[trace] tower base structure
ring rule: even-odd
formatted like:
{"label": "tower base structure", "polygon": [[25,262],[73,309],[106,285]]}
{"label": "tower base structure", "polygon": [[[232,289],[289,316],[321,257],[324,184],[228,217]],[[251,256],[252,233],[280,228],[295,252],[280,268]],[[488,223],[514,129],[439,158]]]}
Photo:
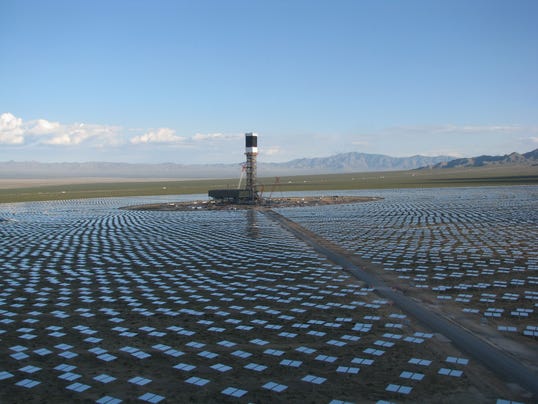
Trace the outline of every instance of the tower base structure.
{"label": "tower base structure", "polygon": [[246,185],[244,189],[209,190],[208,196],[220,202],[226,203],[243,204],[256,204],[260,202],[260,198],[257,189],[257,156],[258,152],[257,143],[257,133],[245,133],[245,148],[246,162],[245,166],[246,176]]}
{"label": "tower base structure", "polygon": [[256,204],[259,200],[257,195],[258,194],[254,195],[249,191],[245,189],[218,189],[214,190],[209,190],[208,195],[209,197],[222,203],[239,204]]}

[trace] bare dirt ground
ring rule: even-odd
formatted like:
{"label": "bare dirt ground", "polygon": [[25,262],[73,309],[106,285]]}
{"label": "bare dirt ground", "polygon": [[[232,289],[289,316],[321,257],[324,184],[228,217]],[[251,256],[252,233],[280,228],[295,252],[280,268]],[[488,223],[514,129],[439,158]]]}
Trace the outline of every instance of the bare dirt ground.
{"label": "bare dirt ground", "polygon": [[[347,259],[360,267],[362,271],[380,279],[394,290],[413,298],[414,301],[418,302],[430,311],[439,315],[443,318],[461,327],[488,344],[497,348],[504,353],[522,363],[530,369],[535,371],[538,363],[538,354],[535,348],[535,344],[530,344],[526,341],[522,341],[504,337],[493,328],[483,323],[478,323],[461,314],[458,305],[439,305],[430,292],[409,287],[400,287],[401,283],[399,278],[395,275],[383,270],[383,266],[360,258],[351,252],[327,240],[291,221],[282,219],[291,227],[325,248]],[[470,374],[476,378],[473,383],[484,383],[491,386],[499,384],[499,378],[491,370],[487,370],[475,361],[470,368]],[[450,340],[438,333],[434,344],[442,353],[450,349],[457,349],[450,344]],[[512,383],[502,382],[504,388],[529,399],[532,395],[519,386]],[[417,323],[417,318],[412,320]]]}
{"label": "bare dirt ground", "polygon": [[[368,402],[493,403],[499,398],[531,403],[534,399],[518,387],[506,383],[473,359],[466,365],[447,363],[447,357],[468,357],[441,335],[435,334],[418,343],[404,340],[430,331],[411,318],[406,318],[394,304],[377,296],[372,289],[311,252],[285,232],[273,231],[275,225],[265,216],[255,210],[244,212],[158,214],[123,212],[96,220],[44,226],[41,236],[37,227],[30,231],[37,246],[31,254],[17,248],[15,240],[5,251],[21,255],[12,259],[12,276],[0,280],[3,297],[0,354],[0,370],[13,374],[0,381],[0,402],[94,402],[107,394],[131,403],[146,393],[160,394],[165,402],[296,402],[329,403],[331,399],[355,402]],[[54,242],[64,240],[75,247],[74,230],[101,242],[78,243],[96,248],[91,254],[80,246],[62,258],[55,256]],[[245,397],[235,399],[221,393],[231,386],[246,390]],[[387,391],[388,386],[395,384],[413,387],[410,395]],[[261,387],[270,382],[285,384],[287,389],[278,393]],[[313,375],[327,380],[319,385],[305,382],[302,376]],[[93,379],[105,372],[116,379],[106,385]],[[126,345],[150,356],[142,360],[125,351]],[[201,387],[187,382],[193,375],[210,381]],[[422,374],[423,382],[402,377],[404,371]],[[443,369],[462,370],[461,378],[438,373]],[[336,370],[341,366],[361,369],[358,374],[345,374]],[[430,367],[410,363],[411,357],[431,360]],[[23,378],[41,382],[33,388],[20,387]],[[262,373],[248,369],[249,362],[268,366]],[[354,324],[372,323],[371,331],[357,331]],[[302,361],[298,369],[283,364],[282,359]],[[134,377],[149,378],[147,387],[132,383]],[[337,357],[337,362],[331,363],[316,358],[317,354]],[[88,389],[78,394],[69,388],[79,382]],[[219,363],[229,365],[232,369],[221,373],[213,367]],[[191,372],[175,367],[182,362],[196,367]],[[179,356],[163,350],[162,345],[183,351]],[[23,228],[23,223],[13,226],[13,241]],[[353,362],[360,358],[373,358],[373,365]],[[241,255],[244,250],[265,252],[257,256]],[[280,357],[267,352],[268,348],[283,351]],[[101,353],[116,357],[109,362],[99,357]],[[240,349],[251,356],[242,358],[234,353]],[[214,359],[201,355],[206,351],[218,354]],[[381,356],[365,351],[373,349],[385,351]],[[297,334],[293,339],[281,333],[285,331]],[[268,341],[267,345],[257,345],[258,338]],[[315,354],[299,350],[305,347],[315,350]],[[53,274],[61,285],[51,284]],[[67,363],[75,369],[60,370]],[[424,295],[424,305],[433,303]],[[52,351],[41,357],[43,348]],[[42,368],[34,372],[28,365]],[[195,341],[204,346],[188,345]],[[89,341],[90,335],[99,341]]]}
{"label": "bare dirt ground", "polygon": [[[538,362],[538,356],[534,348],[524,341],[520,342],[503,336],[492,327],[485,324],[473,321],[466,316],[462,316],[460,308],[449,304],[439,304],[430,292],[409,287],[398,289],[432,311],[472,332],[476,336],[520,361],[531,368],[535,369]],[[333,196],[335,197],[285,198],[276,199],[265,205],[257,206],[226,204],[219,204],[212,201],[203,201],[133,206],[125,208],[136,210],[149,210],[180,211],[200,209],[207,210],[221,210],[258,209],[303,206],[310,206],[353,203],[373,201],[379,198]],[[471,397],[474,402],[488,400],[479,393],[482,388],[497,389],[499,395],[514,396],[524,400],[530,397],[521,387],[510,383],[500,381],[497,376],[474,360],[467,369],[467,375],[470,379],[470,385],[483,387],[477,389],[475,393],[471,393],[473,387],[462,391],[461,399],[468,401]],[[402,285],[398,275],[383,270],[383,266],[359,258],[354,254],[326,240],[321,239],[325,245],[335,250],[361,267],[379,276],[390,285]],[[431,342],[439,352],[456,354],[460,351],[452,345],[449,340],[438,334]],[[445,402],[442,395],[435,394],[434,391],[429,391],[422,396],[423,402]],[[451,403],[457,395],[455,391],[455,396],[450,396]]]}
{"label": "bare dirt ground", "polygon": [[377,197],[339,196],[333,196],[295,197],[277,198],[267,199],[256,205],[225,203],[212,200],[208,201],[201,201],[175,202],[152,204],[136,205],[124,207],[123,209],[130,210],[155,211],[179,211],[202,210],[241,210],[257,208],[271,208],[294,207],[316,206],[365,202],[369,202],[381,199]]}

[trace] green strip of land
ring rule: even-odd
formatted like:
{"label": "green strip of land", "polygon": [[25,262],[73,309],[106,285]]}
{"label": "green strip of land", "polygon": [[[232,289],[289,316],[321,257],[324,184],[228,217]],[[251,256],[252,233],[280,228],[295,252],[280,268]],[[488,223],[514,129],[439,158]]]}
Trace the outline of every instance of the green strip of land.
{"label": "green strip of land", "polygon": [[[487,166],[489,167],[449,169],[427,169],[406,171],[317,175],[309,175],[281,177],[277,183],[274,177],[260,178],[260,189],[267,197],[272,193],[277,197],[281,192],[298,191],[319,191],[410,188],[524,185],[538,185],[538,166]],[[34,186],[4,188],[0,189],[0,203],[33,201],[132,196],[195,194],[206,194],[209,189],[237,188],[238,179],[200,180],[153,180],[134,182],[93,182],[86,179],[80,180],[74,178],[71,184],[67,183],[60,185],[39,185],[39,180],[34,181]]]}

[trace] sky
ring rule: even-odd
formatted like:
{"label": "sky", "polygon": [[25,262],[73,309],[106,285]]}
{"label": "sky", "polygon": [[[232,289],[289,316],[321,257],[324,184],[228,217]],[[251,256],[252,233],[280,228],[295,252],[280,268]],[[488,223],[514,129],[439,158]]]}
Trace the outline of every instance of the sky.
{"label": "sky", "polygon": [[395,156],[428,155],[469,156],[531,151],[538,145],[538,0],[456,0],[446,1],[244,0],[209,1],[125,0],[60,1],[0,0],[0,161],[104,161],[146,163],[172,162],[182,164],[227,163],[244,161],[244,132],[257,132],[261,162],[279,162],[304,157],[320,157],[347,152],[363,152]]}

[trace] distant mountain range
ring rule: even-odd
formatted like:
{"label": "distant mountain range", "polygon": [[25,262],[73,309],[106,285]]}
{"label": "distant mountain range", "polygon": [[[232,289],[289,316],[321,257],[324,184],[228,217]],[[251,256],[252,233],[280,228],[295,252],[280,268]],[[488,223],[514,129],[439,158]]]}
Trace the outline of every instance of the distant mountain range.
{"label": "distant mountain range", "polygon": [[[268,163],[258,162],[258,176],[315,174],[405,170],[416,169],[425,167],[432,168],[477,167],[491,164],[532,165],[538,165],[538,149],[528,153],[522,154],[514,153],[503,156],[482,156],[471,158],[458,159],[448,156],[427,157],[418,155],[409,157],[392,157],[384,155],[360,153],[356,152],[344,153],[322,158],[304,158],[282,163]],[[0,178],[20,179],[27,178],[35,179],[42,178],[135,178],[146,179],[155,178],[180,179],[203,178],[230,178],[239,177],[241,170],[241,164],[225,164],[187,165],[171,163],[151,164],[111,163],[107,162],[59,163],[23,162],[9,161],[0,163]]]}
{"label": "distant mountain range", "polygon": [[[74,178],[89,177],[116,178],[228,178],[239,177],[241,170],[241,164],[227,164],[187,165],[171,163],[155,164],[141,164],[98,162],[75,163],[71,162],[58,163],[24,162],[9,161],[0,163],[0,178]],[[407,170],[449,161],[454,158],[449,156],[429,157],[423,156],[401,157],[392,157],[383,155],[352,152],[340,154],[322,158],[304,158],[282,163],[258,163],[258,176],[265,176],[357,172]]]}
{"label": "distant mountain range", "polygon": [[453,160],[455,157],[445,156],[430,157],[417,155],[409,157],[393,157],[385,155],[360,153],[356,152],[349,152],[321,158],[306,158],[298,159],[283,163],[268,163],[261,165],[265,169],[280,169],[299,170],[311,173],[313,172],[334,173],[357,172],[380,171],[391,171],[406,170],[435,165]]}
{"label": "distant mountain range", "polygon": [[479,167],[497,165],[515,165],[538,166],[538,149],[536,149],[527,153],[521,154],[515,152],[513,153],[501,156],[495,156],[483,155],[478,157],[454,159],[449,161],[441,162],[433,166],[433,168],[449,168],[472,167]]}

